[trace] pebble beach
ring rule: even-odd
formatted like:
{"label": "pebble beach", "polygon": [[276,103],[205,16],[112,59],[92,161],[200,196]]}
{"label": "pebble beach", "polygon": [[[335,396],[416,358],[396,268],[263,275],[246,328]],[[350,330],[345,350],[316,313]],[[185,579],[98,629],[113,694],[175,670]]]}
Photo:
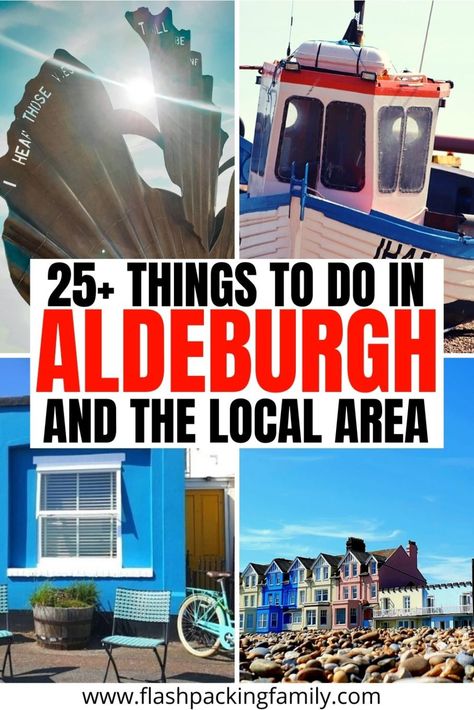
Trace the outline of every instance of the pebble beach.
{"label": "pebble beach", "polygon": [[242,636],[240,642],[240,682],[379,683],[407,681],[454,683],[472,682],[474,678],[474,629],[464,628],[443,630],[424,627],[417,629],[395,629],[361,630],[283,632],[278,634],[251,634]]}

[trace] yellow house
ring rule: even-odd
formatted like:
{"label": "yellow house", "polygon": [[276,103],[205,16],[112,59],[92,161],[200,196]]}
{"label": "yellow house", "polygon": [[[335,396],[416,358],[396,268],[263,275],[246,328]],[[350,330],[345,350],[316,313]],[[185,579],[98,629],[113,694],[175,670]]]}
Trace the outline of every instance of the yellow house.
{"label": "yellow house", "polygon": [[402,587],[383,589],[379,591],[379,609],[375,608],[373,614],[373,619],[375,628],[418,628],[422,626],[422,617],[423,611],[426,606],[426,587],[417,586]]}
{"label": "yellow house", "polygon": [[432,583],[422,587],[401,587],[393,589],[385,589],[380,592],[380,609],[374,612],[374,622],[377,628],[397,628],[402,627],[417,628],[421,626],[443,629],[464,627],[472,625],[472,581],[455,581],[442,583]]}
{"label": "yellow house", "polygon": [[336,584],[338,576],[338,566],[341,560],[341,556],[336,556],[324,553],[321,553],[314,561],[311,567],[311,571],[310,584],[308,584],[306,599],[302,610],[304,627],[321,629],[326,630],[331,628],[331,601],[336,598]]}

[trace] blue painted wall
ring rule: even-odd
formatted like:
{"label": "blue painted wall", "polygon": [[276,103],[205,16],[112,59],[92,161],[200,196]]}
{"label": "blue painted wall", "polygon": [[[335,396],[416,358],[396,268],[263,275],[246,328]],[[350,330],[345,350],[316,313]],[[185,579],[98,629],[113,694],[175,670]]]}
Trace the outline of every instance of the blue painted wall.
{"label": "blue painted wall", "polygon": [[[293,580],[291,574],[285,573],[279,570],[271,571],[266,574],[265,580],[262,586],[262,605],[257,608],[257,626],[256,631],[262,633],[283,631],[283,615],[288,609],[297,607],[297,574]],[[271,614],[276,614],[277,621],[276,626],[271,624]],[[265,624],[261,623],[262,616],[265,617]],[[275,603],[278,598],[278,604]]]}
{"label": "blue painted wall", "polygon": [[[164,589],[172,591],[172,612],[176,613],[185,594],[185,546],[184,483],[185,451],[181,449],[119,450],[126,455],[122,468],[122,568],[152,568],[154,576],[145,578],[122,577],[96,579],[99,587],[101,604],[104,609],[112,609],[116,590],[118,586],[146,589]],[[36,514],[37,475],[33,462],[34,455],[56,456],[107,453],[107,450],[33,450],[29,448],[29,408],[25,406],[1,407],[0,408],[0,583],[8,583],[10,609],[29,609],[28,599],[32,592],[45,578],[33,577],[7,577],[8,568],[33,568],[37,566],[38,535]],[[62,577],[57,584],[64,585],[72,580]]]}

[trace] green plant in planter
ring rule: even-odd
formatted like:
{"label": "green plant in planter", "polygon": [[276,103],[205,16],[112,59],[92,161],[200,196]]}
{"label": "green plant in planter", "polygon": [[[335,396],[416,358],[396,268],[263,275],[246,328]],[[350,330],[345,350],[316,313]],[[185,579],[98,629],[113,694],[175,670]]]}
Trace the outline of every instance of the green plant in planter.
{"label": "green plant in planter", "polygon": [[56,587],[50,582],[46,582],[39,586],[30,597],[30,602],[32,606],[40,606],[70,608],[76,608],[96,606],[98,601],[98,591],[95,582],[91,581],[72,582],[68,587]]}
{"label": "green plant in planter", "polygon": [[58,649],[66,649],[81,648],[87,645],[90,637],[93,614],[98,602],[98,592],[95,582],[91,581],[73,582],[65,587],[56,587],[50,582],[45,582],[37,588],[30,598],[30,602],[33,607],[33,613],[36,637],[39,644]]}

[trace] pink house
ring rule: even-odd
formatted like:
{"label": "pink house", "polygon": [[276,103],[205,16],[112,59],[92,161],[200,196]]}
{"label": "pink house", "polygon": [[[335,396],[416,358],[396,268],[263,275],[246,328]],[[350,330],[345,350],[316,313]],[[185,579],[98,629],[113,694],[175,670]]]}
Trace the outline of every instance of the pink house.
{"label": "pink house", "polygon": [[338,568],[339,574],[336,587],[336,593],[332,608],[333,617],[332,624],[333,628],[361,627],[370,625],[374,608],[378,608],[378,594],[380,589],[398,586],[407,586],[411,585],[426,586],[426,581],[417,566],[417,544],[413,541],[409,541],[406,549],[401,546],[382,550],[366,551],[365,540],[350,537],[346,543],[346,553],[342,558]]}

